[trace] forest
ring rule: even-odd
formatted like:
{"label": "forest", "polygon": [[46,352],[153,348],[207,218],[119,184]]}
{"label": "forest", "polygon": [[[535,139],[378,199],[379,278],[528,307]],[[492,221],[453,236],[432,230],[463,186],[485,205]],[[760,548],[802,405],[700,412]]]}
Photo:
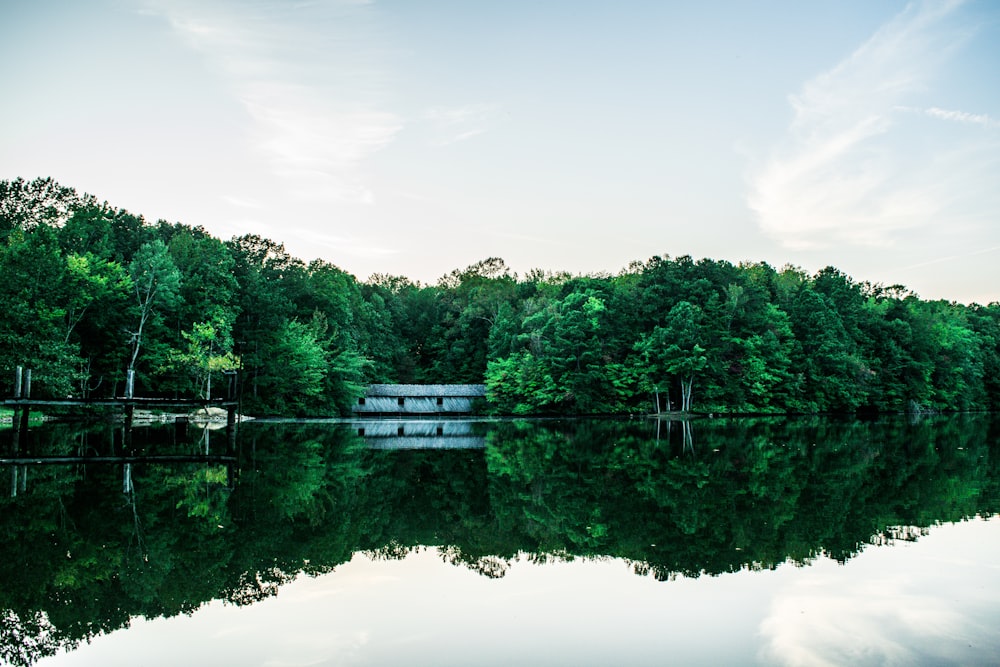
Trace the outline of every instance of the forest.
{"label": "forest", "polygon": [[444,274],[434,286],[379,273],[362,280],[321,259],[306,263],[288,253],[280,242],[249,234],[220,241],[201,228],[160,220],[155,223],[48,179],[0,181],[0,385],[9,396],[16,366],[32,369],[32,397],[120,397],[128,371],[134,371],[136,396],[215,396],[233,374],[238,375],[243,412],[250,415],[344,416],[369,383],[486,383],[489,411],[496,414],[555,415],[625,414],[665,411],[737,414],[991,411],[1000,406],[1000,306],[923,300],[902,286],[861,282],[830,266],[811,275],[798,267],[661,256],[634,262],[616,274],[579,275],[535,269],[520,277],[496,257]]}

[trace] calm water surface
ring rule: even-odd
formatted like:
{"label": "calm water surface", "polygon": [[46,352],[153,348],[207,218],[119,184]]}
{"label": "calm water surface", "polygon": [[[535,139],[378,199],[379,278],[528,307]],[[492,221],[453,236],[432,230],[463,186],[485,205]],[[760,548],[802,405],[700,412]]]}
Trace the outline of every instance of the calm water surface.
{"label": "calm water surface", "polygon": [[[116,428],[84,431],[60,424],[34,430],[26,452],[5,441],[0,516],[6,539],[0,547],[0,663],[18,665],[663,665],[998,664],[1000,645],[1000,520],[992,518],[1000,503],[999,422],[978,416],[868,422],[817,420],[704,420],[685,425],[642,421],[400,422],[243,426],[233,449],[223,434],[155,428],[137,430],[128,453]],[[193,457],[207,452],[219,459],[36,464],[48,456],[147,454]]]}

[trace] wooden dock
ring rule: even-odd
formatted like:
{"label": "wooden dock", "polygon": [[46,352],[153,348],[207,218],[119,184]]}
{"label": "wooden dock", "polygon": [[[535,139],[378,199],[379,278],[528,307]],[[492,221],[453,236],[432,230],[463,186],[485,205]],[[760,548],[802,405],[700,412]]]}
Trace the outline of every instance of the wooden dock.
{"label": "wooden dock", "polygon": [[130,370],[125,389],[126,396],[110,398],[31,398],[31,370],[18,366],[15,373],[13,397],[3,399],[3,405],[14,409],[12,423],[15,435],[15,446],[20,457],[25,456],[26,436],[31,410],[49,407],[72,408],[82,408],[99,407],[120,409],[124,417],[125,435],[125,444],[131,446],[131,435],[136,409],[157,410],[176,408],[196,409],[212,407],[226,409],[226,432],[230,452],[235,451],[236,421],[238,402],[234,397],[235,382],[230,382],[228,398],[178,398],[134,397],[133,388],[134,373]]}
{"label": "wooden dock", "polygon": [[49,406],[72,407],[95,407],[146,408],[150,409],[180,407],[207,407],[236,408],[238,401],[227,399],[167,398],[134,398],[119,397],[102,399],[82,398],[44,399],[28,398],[10,398],[4,399],[3,404],[9,407],[40,407]]}

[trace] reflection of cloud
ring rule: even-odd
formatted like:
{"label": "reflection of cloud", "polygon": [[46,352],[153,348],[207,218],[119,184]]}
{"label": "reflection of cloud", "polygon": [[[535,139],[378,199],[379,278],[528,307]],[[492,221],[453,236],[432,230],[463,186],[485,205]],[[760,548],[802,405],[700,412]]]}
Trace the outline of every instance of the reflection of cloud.
{"label": "reflection of cloud", "polygon": [[967,619],[939,599],[905,591],[904,583],[892,580],[879,582],[864,581],[845,588],[841,580],[836,587],[813,581],[804,582],[798,589],[775,600],[769,617],[762,622],[761,631],[768,643],[763,656],[769,664],[823,666],[856,665],[910,665],[919,663],[924,647],[918,648],[912,638],[938,638],[942,641],[961,633]]}
{"label": "reflection of cloud", "polygon": [[347,0],[322,3],[285,3],[272,0],[250,5],[223,0],[209,3],[148,0],[153,13],[164,16],[173,28],[222,72],[254,124],[257,147],[270,163],[274,173],[286,182],[297,196],[371,203],[373,196],[357,172],[366,158],[388,144],[402,127],[394,115],[378,108],[373,81],[377,78],[365,56],[372,53],[357,20],[364,4]]}
{"label": "reflection of cloud", "polygon": [[[995,185],[998,177],[997,138],[926,132],[924,127],[908,128],[899,116],[908,97],[924,92],[938,69],[964,40],[968,31],[954,25],[959,2],[912,4],[836,67],[806,82],[799,93],[789,97],[795,116],[782,145],[750,176],[748,205],[757,215],[763,231],[793,247],[819,246],[835,242],[876,245],[885,243],[902,230],[925,225],[946,212],[978,221],[995,209]],[[992,122],[988,117],[932,107],[925,116],[986,126]]]}
{"label": "reflection of cloud", "polygon": [[996,592],[1000,577],[997,555],[1000,551],[1000,523],[994,518],[935,526],[913,543],[897,543],[890,548],[870,548],[843,566],[823,557],[775,591],[770,608],[758,627],[763,643],[758,659],[765,664],[796,666],[994,664],[1000,645],[996,631],[998,616]]}

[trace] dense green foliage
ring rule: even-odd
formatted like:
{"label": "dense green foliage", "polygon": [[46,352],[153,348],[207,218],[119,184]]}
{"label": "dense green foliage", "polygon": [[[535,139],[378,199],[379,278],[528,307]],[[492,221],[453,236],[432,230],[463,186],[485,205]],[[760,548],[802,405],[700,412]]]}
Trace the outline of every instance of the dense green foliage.
{"label": "dense green foliage", "polygon": [[[824,554],[844,562],[872,544],[913,537],[932,525],[1000,512],[1000,462],[996,419],[986,415],[834,421],[820,418],[692,421],[659,424],[651,420],[548,420],[481,423],[482,449],[370,449],[354,429],[321,425],[244,424],[239,431],[239,467],[200,463],[135,463],[123,491],[123,464],[0,465],[0,530],[7,538],[0,545],[0,662],[20,665],[129,624],[131,618],[187,614],[211,599],[247,605],[272,594],[297,575],[326,573],[359,552],[394,559],[424,546],[437,547],[442,559],[492,577],[503,576],[513,559],[526,555],[532,560],[615,557],[629,561],[637,574],[666,579],[805,563]],[[31,429],[31,455],[109,454],[121,445],[121,434],[54,424]],[[158,454],[201,452],[204,446],[163,427],[137,430],[135,442]]]}
{"label": "dense green foliage", "polygon": [[17,364],[33,369],[34,396],[120,396],[127,370],[136,370],[136,395],[205,394],[229,371],[241,370],[244,410],[249,413],[330,415],[347,412],[367,382],[486,383],[493,411],[511,414],[588,414],[667,410],[714,412],[808,412],[992,410],[1000,406],[1000,304],[974,305],[925,301],[901,288],[860,283],[830,267],[810,276],[797,268],[656,256],[612,276],[574,276],[536,271],[519,278],[495,257],[451,273],[430,287],[396,276],[376,275],[364,282],[324,261],[305,263],[289,255],[280,243],[251,235],[220,241],[199,228],[160,221],[154,224],[47,180],[0,182],[0,372],[8,383]]}

